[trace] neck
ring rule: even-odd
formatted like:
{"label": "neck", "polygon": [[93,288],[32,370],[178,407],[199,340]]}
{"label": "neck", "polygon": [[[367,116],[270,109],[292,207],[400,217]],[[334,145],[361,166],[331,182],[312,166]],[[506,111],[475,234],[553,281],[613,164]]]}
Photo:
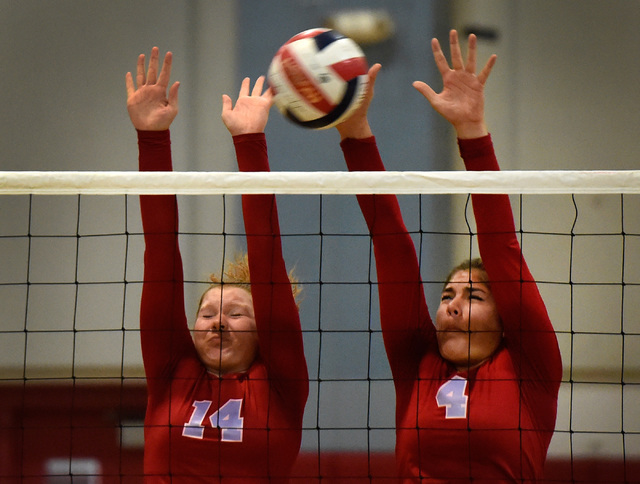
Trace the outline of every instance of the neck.
{"label": "neck", "polygon": [[454,365],[457,371],[460,372],[467,372],[478,368],[488,361],[491,358],[489,357],[482,360],[481,361],[471,365]]}
{"label": "neck", "polygon": [[211,368],[207,368],[207,372],[210,374],[220,378],[221,377],[232,374],[242,374],[246,373],[249,369],[250,368],[238,369],[226,369],[226,370]]}

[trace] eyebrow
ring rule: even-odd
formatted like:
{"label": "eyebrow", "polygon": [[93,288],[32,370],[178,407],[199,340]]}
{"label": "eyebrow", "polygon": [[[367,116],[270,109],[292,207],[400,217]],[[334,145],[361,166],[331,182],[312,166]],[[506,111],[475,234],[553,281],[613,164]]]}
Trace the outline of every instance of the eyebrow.
{"label": "eyebrow", "polygon": [[251,308],[251,305],[245,303],[231,302],[226,306],[225,306],[228,310],[247,309]]}
{"label": "eyebrow", "polygon": [[[479,284],[486,284],[482,282],[477,282],[469,285],[466,285],[463,289],[464,292],[470,293],[481,292],[486,293],[489,292],[485,289],[481,287],[479,287]],[[451,285],[450,284],[446,286],[442,292],[442,294],[449,293],[454,293],[455,291]]]}
{"label": "eyebrow", "polygon": [[223,308],[231,309],[240,308],[250,308],[251,304],[243,302],[235,301],[231,301],[221,304],[219,302],[213,303],[203,303],[199,309],[210,308],[218,309]]}
{"label": "eyebrow", "polygon": [[220,308],[218,304],[203,304],[198,308],[198,312],[200,312],[204,310],[216,309]]}

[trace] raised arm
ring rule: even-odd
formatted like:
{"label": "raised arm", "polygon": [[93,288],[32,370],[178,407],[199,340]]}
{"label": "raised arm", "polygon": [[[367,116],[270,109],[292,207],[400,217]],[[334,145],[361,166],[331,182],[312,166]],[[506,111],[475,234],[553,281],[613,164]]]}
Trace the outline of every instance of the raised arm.
{"label": "raised arm", "polygon": [[[297,408],[303,408],[308,394],[308,375],[304,353],[300,318],[282,252],[278,215],[275,195],[242,195],[242,202],[250,271],[252,295],[259,337],[260,355],[267,365],[271,381],[276,390],[289,393],[297,402]],[[244,79],[235,106],[229,96],[223,95],[222,119],[233,138],[240,171],[269,171],[268,155],[264,131],[273,99],[271,89],[263,90],[265,77],[260,77],[251,90],[249,78]]]}
{"label": "raised arm", "polygon": [[[155,377],[165,376],[171,372],[176,362],[192,345],[188,329],[184,306],[182,263],[178,245],[178,214],[176,197],[168,195],[156,196],[140,196],[140,202],[145,244],[144,267],[144,279],[140,311],[141,339],[144,364],[150,387],[154,389]],[[139,157],[139,171],[172,171],[172,165],[169,128],[178,111],[178,83],[174,83],[167,93],[171,69],[172,55],[167,52],[161,71],[158,72],[158,49],[153,47],[147,73],[145,73],[145,55],[140,55],[137,61],[136,86],[130,73],[126,74],[127,108],[132,122],[138,133]]]}
{"label": "raised arm", "polygon": [[[525,263],[516,234],[511,205],[507,195],[473,195],[472,200],[477,226],[480,253],[491,282],[491,287],[505,331],[505,341],[509,349],[515,353],[514,361],[523,362],[520,369],[524,377],[548,382],[552,389],[557,389],[562,371],[557,341],[545,307],[534,279]],[[456,30],[451,30],[450,35],[451,67],[447,61],[437,40],[432,40],[432,49],[437,67],[442,76],[443,88],[439,94],[425,83],[417,81],[413,86],[426,97],[435,110],[451,123],[456,130],[461,154],[467,170],[480,171],[500,170],[484,118],[484,86],[496,61],[496,55],[491,56],[480,73],[476,74],[477,38],[473,35],[469,36],[467,60],[463,59]]]}
{"label": "raised arm", "polygon": [[[526,263],[516,235],[511,204],[507,195],[472,195],[472,202],[477,228],[480,253],[490,280],[492,292],[504,327],[506,347],[514,354],[514,361],[523,363],[520,369],[523,379],[539,381],[556,393],[561,377],[562,365],[556,336],[535,280]],[[460,152],[468,171],[495,171],[499,170],[490,136],[469,140],[459,140]]]}
{"label": "raised arm", "polygon": [[[425,338],[436,337],[429,315],[421,282],[420,269],[413,241],[405,226],[397,199],[394,195],[358,195],[357,199],[371,235],[373,242],[377,273],[381,324],[386,350],[396,385],[411,384],[417,373],[418,364],[427,345]],[[381,66],[377,63],[369,70],[369,84],[362,106],[346,121],[337,126],[347,166],[350,171],[381,171],[385,169],[368,122],[367,114],[374,92],[375,82]]]}

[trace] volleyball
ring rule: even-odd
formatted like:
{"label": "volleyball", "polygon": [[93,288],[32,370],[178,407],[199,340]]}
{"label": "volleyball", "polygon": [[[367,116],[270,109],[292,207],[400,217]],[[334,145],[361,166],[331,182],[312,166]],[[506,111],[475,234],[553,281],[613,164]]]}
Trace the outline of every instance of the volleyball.
{"label": "volleyball", "polygon": [[368,67],[365,55],[359,46],[354,41],[335,30],[323,28],[316,28],[301,32],[290,39],[279,49],[273,58],[268,71],[267,80],[274,93],[274,102],[279,111],[288,119],[299,126],[312,129],[326,129],[336,125],[348,118],[361,105],[368,82]]}

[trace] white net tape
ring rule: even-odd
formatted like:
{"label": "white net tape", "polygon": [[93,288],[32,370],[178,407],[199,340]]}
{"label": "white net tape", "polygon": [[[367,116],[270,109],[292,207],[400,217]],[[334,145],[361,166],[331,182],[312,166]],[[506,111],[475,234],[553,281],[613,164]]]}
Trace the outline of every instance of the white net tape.
{"label": "white net tape", "polygon": [[167,194],[194,195],[274,193],[279,194],[454,194],[481,193],[526,194],[588,193],[593,194],[640,194],[640,170],[621,170],[617,171],[516,171],[482,172],[446,171],[418,172],[414,171],[362,172],[270,172],[249,173],[227,172],[98,172],[51,171],[0,172],[0,194],[8,195],[25,194],[56,195],[85,194],[93,195],[138,194]]}

